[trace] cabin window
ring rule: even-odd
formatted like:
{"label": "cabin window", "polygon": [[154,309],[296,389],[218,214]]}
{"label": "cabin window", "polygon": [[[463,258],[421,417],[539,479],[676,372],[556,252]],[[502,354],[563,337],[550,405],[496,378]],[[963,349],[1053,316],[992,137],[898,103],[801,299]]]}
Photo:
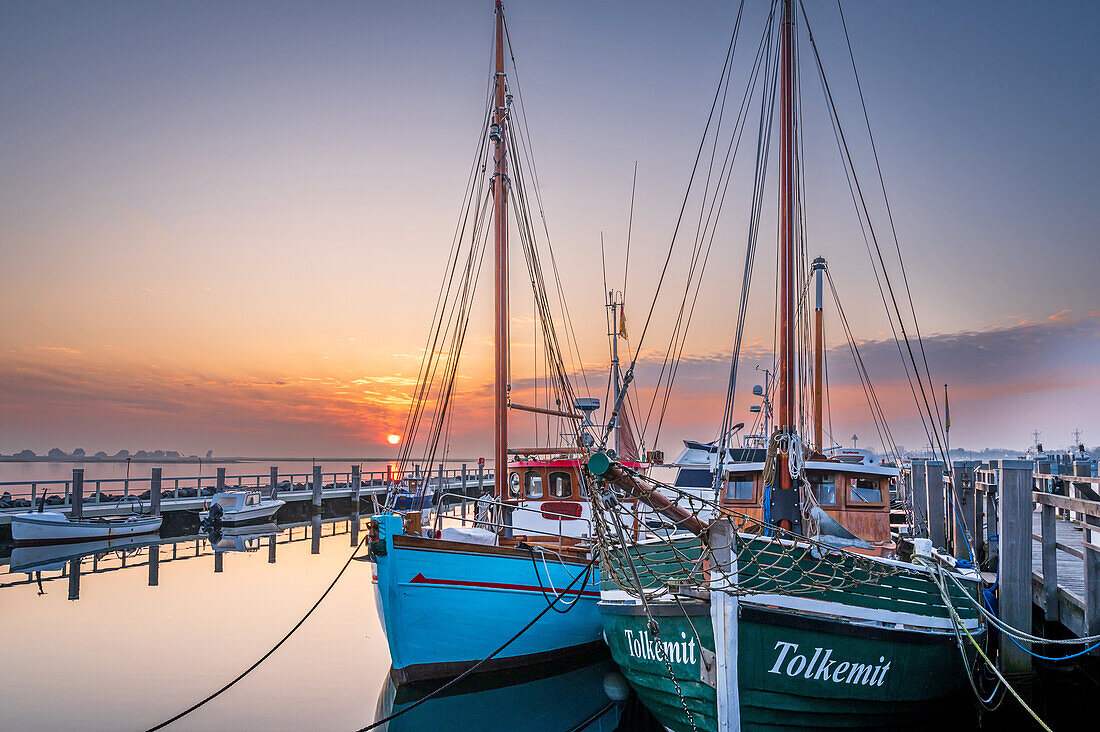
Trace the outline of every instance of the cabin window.
{"label": "cabin window", "polygon": [[568,498],[572,497],[572,491],[571,478],[569,474],[565,472],[551,472],[549,475],[549,492],[551,496],[558,498]]}
{"label": "cabin window", "polygon": [[245,500],[246,505],[257,505],[259,502],[259,495],[251,494],[246,497],[246,502]]}
{"label": "cabin window", "polygon": [[882,503],[882,495],[881,484],[877,479],[859,478],[851,478],[850,483],[849,497],[848,499],[849,505],[854,505],[864,503]]}
{"label": "cabin window", "polygon": [[509,479],[509,493],[511,497],[516,498],[520,497],[520,478],[518,472],[511,472]]}
{"label": "cabin window", "polygon": [[836,479],[835,474],[810,474],[809,480],[816,498],[819,505],[826,506],[836,506]]}
{"label": "cabin window", "polygon": [[752,474],[745,473],[741,474],[732,473],[729,477],[726,487],[725,498],[731,500],[751,500],[754,495],[754,479]]}
{"label": "cabin window", "polygon": [[543,494],[542,476],[539,472],[531,470],[526,472],[524,480],[525,484],[525,495],[529,498],[542,498]]}
{"label": "cabin window", "polygon": [[681,468],[678,473],[675,482],[675,486],[682,487],[704,488],[713,486],[713,475],[709,469]]}

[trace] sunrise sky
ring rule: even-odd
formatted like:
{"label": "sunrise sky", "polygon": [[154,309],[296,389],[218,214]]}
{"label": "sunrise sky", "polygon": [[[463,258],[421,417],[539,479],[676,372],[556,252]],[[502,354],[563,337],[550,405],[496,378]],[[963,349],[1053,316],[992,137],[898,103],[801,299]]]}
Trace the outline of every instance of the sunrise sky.
{"label": "sunrise sky", "polygon": [[[491,0],[272,4],[208,2],[2,3],[0,18],[0,451],[162,449],[244,455],[393,455],[388,439],[402,424],[480,126],[493,20]],[[1098,88],[1100,9],[1094,2],[848,2],[844,9],[934,378],[950,384],[954,446],[1027,446],[1036,427],[1049,446],[1065,446],[1079,427],[1090,446],[1100,443],[1100,315]],[[638,172],[627,313],[632,323],[648,309],[738,8],[734,2],[513,2],[507,8],[548,224],[587,369],[606,363],[599,240],[603,232],[614,286],[620,287],[633,166]],[[898,441],[912,449],[925,444],[872,276],[817,86],[806,77],[804,111],[809,249],[826,254]],[[742,191],[725,216],[706,275],[673,401],[656,445],[674,454],[681,438],[713,438],[720,417],[744,251],[747,210]],[[475,310],[451,452],[465,456],[490,455],[490,282],[485,278]],[[843,121],[856,134],[863,122],[834,2],[806,2]],[[830,330],[833,421],[837,439],[874,433],[836,320]],[[765,225],[747,340],[747,368],[770,359],[774,224]],[[643,350],[639,378],[643,397],[669,333],[674,306],[665,300]],[[513,299],[514,359],[521,364],[532,343],[530,294]],[[766,2],[747,2],[746,27],[758,34]],[[678,257],[669,278],[681,291],[686,268]],[[864,132],[857,158],[870,164]]]}

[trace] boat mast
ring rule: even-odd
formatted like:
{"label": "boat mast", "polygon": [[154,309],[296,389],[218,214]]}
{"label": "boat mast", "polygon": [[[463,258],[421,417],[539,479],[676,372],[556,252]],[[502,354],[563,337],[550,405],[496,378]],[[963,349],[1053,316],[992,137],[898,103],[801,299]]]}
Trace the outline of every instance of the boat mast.
{"label": "boat mast", "polygon": [[823,257],[819,256],[813,261],[816,283],[815,321],[814,380],[814,443],[818,451],[824,452],[823,431],[823,366],[824,344],[823,307],[823,278],[826,262]]}
{"label": "boat mast", "polygon": [[[621,387],[620,378],[620,366],[618,354],[618,340],[620,331],[619,314],[619,303],[616,299],[614,290],[608,292],[608,306],[610,310],[611,328],[612,349],[611,374],[613,389],[613,404],[618,405]],[[614,447],[616,458],[621,457],[620,430],[620,418],[616,411],[613,421]]]}
{"label": "boat mast", "polygon": [[[778,385],[779,405],[778,431],[791,435],[795,432],[794,417],[794,321],[792,304],[793,288],[794,215],[793,206],[794,184],[793,158],[794,130],[793,103],[793,82],[792,15],[791,0],[784,0],[781,29],[781,179],[779,188],[780,202],[780,316]],[[790,491],[792,484],[789,468],[789,455],[780,452],[778,470],[778,489]],[[791,529],[791,520],[781,517],[777,524],[784,529]]]}
{"label": "boat mast", "polygon": [[503,500],[507,495],[507,430],[509,317],[508,298],[507,165],[507,114],[505,94],[504,53],[504,20],[502,3],[497,0],[495,6],[496,19],[495,52],[494,97],[490,138],[494,145],[494,172],[492,180],[494,228],[495,275],[495,330],[494,334],[495,356],[495,440],[494,487],[497,498]]}

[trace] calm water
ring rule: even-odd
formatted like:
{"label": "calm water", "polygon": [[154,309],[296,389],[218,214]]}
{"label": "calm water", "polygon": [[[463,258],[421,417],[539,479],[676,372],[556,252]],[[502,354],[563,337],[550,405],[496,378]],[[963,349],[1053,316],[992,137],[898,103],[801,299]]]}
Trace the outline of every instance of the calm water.
{"label": "calm water", "polygon": [[[205,536],[160,540],[159,545],[106,550],[80,560],[79,583],[73,583],[66,559],[80,548],[0,548],[0,627],[3,631],[3,661],[0,665],[0,728],[26,730],[100,730],[145,729],[172,716],[221,686],[265,653],[303,615],[331,581],[353,550],[351,520],[324,521],[318,536],[310,525],[287,529],[257,527],[254,538],[222,539],[229,551],[216,551]],[[353,561],[341,581],[306,623],[274,655],[234,688],[168,729],[189,730],[262,729],[358,730],[392,709],[406,706],[425,692],[425,687],[395,689],[388,681],[389,657],[372,596],[370,562]],[[434,729],[569,730],[609,704],[602,683],[611,664],[596,659],[583,664],[479,680],[429,702],[391,724],[390,730]],[[607,732],[615,728],[616,709],[584,729]],[[157,585],[151,586],[150,551],[157,553]]]}

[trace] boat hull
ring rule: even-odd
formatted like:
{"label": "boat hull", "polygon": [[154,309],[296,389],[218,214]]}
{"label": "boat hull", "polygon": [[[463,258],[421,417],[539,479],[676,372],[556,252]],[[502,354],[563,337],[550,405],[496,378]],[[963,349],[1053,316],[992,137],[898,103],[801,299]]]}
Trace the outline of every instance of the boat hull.
{"label": "boat hull", "polygon": [[[927,632],[868,627],[839,619],[816,618],[742,603],[737,621],[739,694],[742,729],[865,729],[904,728],[926,723],[938,710],[931,702],[954,698],[969,690],[960,654],[951,632]],[[649,710],[670,730],[705,730],[718,729],[714,670],[705,668],[713,659],[714,638],[709,602],[687,601],[681,605],[664,603],[651,604],[662,641],[670,641],[669,660],[676,682],[671,681],[666,664],[660,657],[643,608],[633,604],[601,604],[605,633],[613,658]],[[686,703],[693,720],[683,711]]]}
{"label": "boat hull", "polygon": [[[547,608],[548,601],[586,571],[587,561],[534,558],[523,550],[403,536],[401,516],[385,515],[374,518],[379,526],[379,537],[372,550],[376,566],[376,594],[391,656],[393,679],[400,682],[453,677],[491,654]],[[599,598],[597,569],[593,568],[590,578],[578,581],[565,599],[570,605],[557,604],[495,657],[478,667],[479,672],[526,665],[555,656],[566,656],[586,652],[602,644],[602,625],[596,606]]]}
{"label": "boat hull", "polygon": [[51,512],[37,513],[11,516],[11,528],[13,541],[20,545],[38,545],[81,542],[150,534],[159,531],[162,521],[161,517],[144,517],[128,521],[95,522],[91,521],[70,520],[62,514]]}

